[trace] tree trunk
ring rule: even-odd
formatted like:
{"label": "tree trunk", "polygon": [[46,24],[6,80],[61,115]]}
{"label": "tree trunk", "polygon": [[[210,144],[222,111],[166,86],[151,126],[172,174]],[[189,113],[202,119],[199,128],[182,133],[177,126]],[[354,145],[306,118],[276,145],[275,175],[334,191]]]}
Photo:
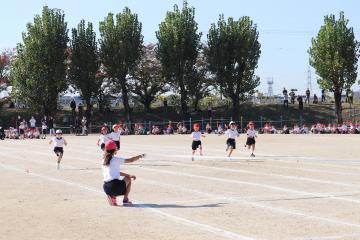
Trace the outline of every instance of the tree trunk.
{"label": "tree trunk", "polygon": [[186,101],[187,101],[187,95],[184,84],[182,82],[180,85],[180,96],[181,106],[182,116],[184,119],[188,117],[188,109]]}
{"label": "tree trunk", "polygon": [[129,103],[128,90],[126,85],[126,81],[125,77],[121,79],[121,84],[120,82],[122,93],[122,98],[125,111],[126,120],[131,122],[131,109]]}
{"label": "tree trunk", "polygon": [[335,104],[335,113],[337,120],[339,124],[342,123],[343,119],[342,118],[342,110],[341,95],[341,91],[339,90],[335,90],[334,94]]}
{"label": "tree trunk", "polygon": [[148,99],[146,99],[143,104],[146,112],[148,113],[151,112],[151,101]]}
{"label": "tree trunk", "polygon": [[234,96],[233,98],[232,96],[232,118],[234,121],[238,121],[239,119],[239,109],[240,107],[239,98],[238,96]]}
{"label": "tree trunk", "polygon": [[86,104],[86,110],[85,115],[87,119],[87,124],[90,124],[91,117],[91,113],[92,107],[91,100],[89,99],[87,99],[85,100]]}

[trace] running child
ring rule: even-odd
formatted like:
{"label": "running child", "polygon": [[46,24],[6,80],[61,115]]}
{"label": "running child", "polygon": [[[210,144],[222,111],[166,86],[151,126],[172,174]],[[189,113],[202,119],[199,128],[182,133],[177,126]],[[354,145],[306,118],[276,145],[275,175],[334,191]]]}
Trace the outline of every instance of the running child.
{"label": "running child", "polygon": [[114,141],[117,147],[117,150],[120,150],[120,138],[121,132],[119,131],[120,127],[120,125],[116,124],[111,128],[113,128],[113,132],[110,134],[110,138]]}
{"label": "running child", "polygon": [[201,137],[205,137],[200,131],[200,124],[196,123],[193,126],[194,130],[191,134],[192,142],[192,161],[194,161],[194,157],[195,153],[198,148],[200,149],[200,155],[203,155],[202,150],[202,148]]}
{"label": "running child", "polygon": [[100,146],[102,151],[104,151],[105,147],[105,145],[110,139],[111,141],[111,137],[109,133],[108,132],[108,128],[103,126],[101,129],[101,133],[97,142],[97,146]]}
{"label": "running child", "polygon": [[240,134],[238,133],[236,125],[234,121],[231,121],[229,124],[229,128],[230,129],[226,130],[225,134],[227,137],[226,146],[227,144],[226,152],[230,151],[229,152],[227,156],[230,160],[233,150],[237,149],[236,148],[236,138],[239,137]]}
{"label": "running child", "polygon": [[256,144],[255,138],[257,138],[257,136],[256,132],[254,128],[254,124],[251,120],[248,125],[249,129],[247,131],[247,136],[246,147],[247,145],[248,149],[251,149],[251,153],[250,157],[255,157],[254,153],[255,149],[255,142]]}
{"label": "running child", "polygon": [[[121,168],[122,164],[127,163],[131,163],[145,157],[145,154],[143,154],[127,159],[120,157],[115,156],[117,152],[117,147],[115,141],[109,140],[105,145],[104,149],[105,149],[103,162],[102,169],[104,181],[103,188],[104,191],[107,195],[110,206],[117,206],[116,197],[123,195],[123,205],[125,206],[133,204],[129,199],[129,195],[131,188],[132,180],[136,180],[136,176],[121,172]],[[120,177],[124,177],[121,180]]]}
{"label": "running child", "polygon": [[59,171],[60,167],[60,163],[62,159],[64,151],[63,148],[64,144],[65,146],[67,145],[67,141],[62,137],[62,132],[59,128],[57,131],[56,129],[56,136],[50,140],[49,144],[53,143],[54,145],[54,151],[58,158],[57,159],[57,168]]}

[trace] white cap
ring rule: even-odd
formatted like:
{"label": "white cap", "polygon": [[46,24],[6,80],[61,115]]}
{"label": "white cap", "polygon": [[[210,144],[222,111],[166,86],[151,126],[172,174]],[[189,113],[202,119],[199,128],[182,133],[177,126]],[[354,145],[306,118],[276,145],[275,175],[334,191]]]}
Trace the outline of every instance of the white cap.
{"label": "white cap", "polygon": [[229,125],[235,124],[235,122],[234,121],[230,121]]}
{"label": "white cap", "polygon": [[56,129],[56,134],[62,134],[62,130],[58,129],[57,131]]}

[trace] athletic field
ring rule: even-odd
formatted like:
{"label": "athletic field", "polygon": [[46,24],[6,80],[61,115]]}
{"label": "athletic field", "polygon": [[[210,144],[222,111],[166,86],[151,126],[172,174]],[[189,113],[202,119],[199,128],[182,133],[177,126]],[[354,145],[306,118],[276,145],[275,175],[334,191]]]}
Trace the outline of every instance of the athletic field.
{"label": "athletic field", "polygon": [[360,139],[358,135],[260,135],[257,141],[256,158],[249,160],[249,152],[244,148],[245,136],[239,137],[232,161],[225,158],[225,136],[209,135],[203,139],[204,156],[191,161],[191,136],[122,136],[120,155],[127,157],[146,152],[147,157],[123,168],[124,172],[137,175],[129,198],[135,203],[133,207],[110,207],[102,190],[101,151],[96,147],[97,135],[85,137],[64,135],[69,144],[65,149],[61,170],[56,170],[55,157],[52,145],[48,145],[49,137],[45,140],[10,140],[0,141],[0,239],[72,239],[89,239],[170,240],[255,239],[290,240],[321,239],[360,239]]}

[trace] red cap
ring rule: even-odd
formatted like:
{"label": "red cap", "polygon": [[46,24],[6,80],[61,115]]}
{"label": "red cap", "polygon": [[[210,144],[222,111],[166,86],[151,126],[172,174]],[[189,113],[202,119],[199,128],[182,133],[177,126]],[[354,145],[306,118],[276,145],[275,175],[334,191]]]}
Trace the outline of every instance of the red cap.
{"label": "red cap", "polygon": [[200,124],[199,123],[195,123],[193,126],[194,129],[199,129],[200,128]]}
{"label": "red cap", "polygon": [[112,140],[108,141],[105,145],[105,149],[106,151],[113,150],[117,149],[116,143]]}

